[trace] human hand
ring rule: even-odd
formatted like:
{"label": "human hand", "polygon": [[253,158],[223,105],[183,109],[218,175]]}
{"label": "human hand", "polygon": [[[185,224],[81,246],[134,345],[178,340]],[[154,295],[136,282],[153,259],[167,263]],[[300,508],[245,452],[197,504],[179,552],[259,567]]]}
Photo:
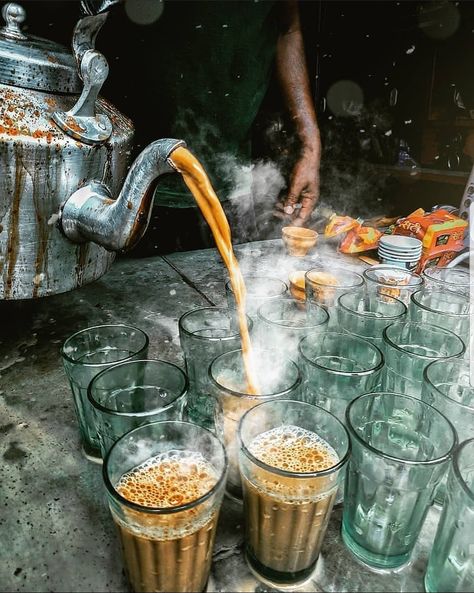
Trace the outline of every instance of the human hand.
{"label": "human hand", "polygon": [[290,178],[290,183],[287,194],[282,203],[277,204],[275,215],[279,218],[291,220],[291,224],[295,226],[302,226],[307,222],[319,199],[319,155],[312,153],[303,153],[294,166]]}

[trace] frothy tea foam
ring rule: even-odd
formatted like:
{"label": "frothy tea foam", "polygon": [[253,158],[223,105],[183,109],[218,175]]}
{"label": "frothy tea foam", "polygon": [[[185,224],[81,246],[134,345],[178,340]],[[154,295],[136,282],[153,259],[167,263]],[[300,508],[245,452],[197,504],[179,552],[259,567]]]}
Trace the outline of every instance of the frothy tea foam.
{"label": "frothy tea foam", "polygon": [[132,470],[124,474],[116,486],[116,490],[125,498],[131,502],[147,507],[162,508],[179,506],[195,501],[211,490],[217,482],[217,474],[212,466],[199,452],[173,450],[151,458]]}
{"label": "frothy tea foam", "polygon": [[279,427],[263,433],[254,438],[249,447],[249,451],[259,460],[272,467],[290,472],[301,473],[308,473],[321,471],[332,467],[338,463],[339,457],[333,448],[314,432],[295,426],[289,425]]}

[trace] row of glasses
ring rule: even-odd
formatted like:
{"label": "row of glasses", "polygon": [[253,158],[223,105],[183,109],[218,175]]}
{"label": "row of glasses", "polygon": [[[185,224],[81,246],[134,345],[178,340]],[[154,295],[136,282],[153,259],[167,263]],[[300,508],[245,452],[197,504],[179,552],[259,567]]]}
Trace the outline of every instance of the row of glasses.
{"label": "row of glasses", "polygon": [[[291,371],[288,375],[290,379],[286,387],[284,381],[275,387],[268,378],[263,390],[263,396],[252,397],[242,387],[244,383],[242,357],[240,352],[231,352],[233,358],[226,357],[227,352],[221,353],[216,359],[222,358],[221,363],[216,365],[217,372],[215,377],[210,369],[207,374],[205,389],[212,393],[213,399],[218,402],[218,415],[216,415],[214,405],[214,418],[218,420],[217,425],[225,441],[225,433],[229,435],[227,444],[231,454],[235,477],[236,457],[237,452],[235,435],[238,422],[243,413],[250,408],[251,409],[263,401],[277,399],[284,397],[297,398],[299,394],[298,381],[291,381]],[[270,308],[268,303],[261,304],[262,314],[257,313],[258,320],[263,323],[269,318],[271,328],[278,327],[287,315],[292,321],[292,348],[294,352],[294,345],[303,335],[302,343],[317,339],[315,331],[321,332],[322,328],[326,328],[329,315],[326,307],[319,306],[321,312],[325,313],[325,315],[320,314],[321,322],[312,327],[309,323],[307,311],[298,304],[298,313],[294,312],[297,304],[293,303],[294,307],[279,305],[275,300]],[[262,364],[258,372],[264,377],[265,373],[271,378],[275,373],[275,369],[282,366],[276,355],[282,360],[281,353],[276,352],[266,357],[259,354]],[[229,321],[229,316],[226,312],[227,322],[226,330],[238,340],[238,335],[235,331],[235,319]],[[335,345],[349,341],[347,336],[337,334],[333,340]],[[333,367],[338,365],[331,358],[330,354],[326,353],[321,356],[330,360]],[[241,495],[241,485],[239,479],[239,484],[235,483],[239,498]],[[359,339],[365,348],[374,345]],[[201,350],[206,350],[206,341],[200,343]],[[198,365],[199,369],[206,369],[209,364]],[[336,347],[336,358],[339,354],[341,349]],[[293,362],[294,370],[298,371],[297,367]],[[393,298],[386,294],[384,298]],[[295,326],[300,332],[294,332]],[[213,337],[225,338],[225,335]],[[198,333],[202,328],[195,328]],[[213,338],[212,334],[204,337]],[[332,333],[325,331],[323,335]],[[368,373],[374,376],[378,373]],[[272,312],[276,312],[272,319]],[[291,362],[287,358],[284,362]],[[350,398],[343,405],[347,405]],[[226,422],[226,415],[224,411],[228,412]],[[329,368],[333,371],[339,369]],[[357,353],[357,348],[352,349]],[[233,364],[228,363],[233,359]],[[273,346],[276,340],[272,340]],[[327,341],[331,342],[328,336]],[[375,351],[379,350],[375,346]],[[315,330],[319,326],[319,330]]]}
{"label": "row of glasses", "polygon": [[[433,496],[453,454],[454,460],[448,480],[448,502],[442,515],[425,578],[427,591],[469,591],[472,584],[472,564],[468,555],[474,516],[474,440],[467,441],[455,452],[456,434],[448,420],[432,406],[408,396],[388,393],[362,394],[347,406],[346,427],[330,413],[317,406],[289,400],[267,401],[246,411],[239,424],[239,463],[243,488],[246,555],[250,568],[260,580],[273,587],[301,585],[314,571],[343,471],[348,463],[342,533],[343,541],[360,560],[375,568],[397,568],[408,562]],[[111,513],[119,531],[127,573],[134,591],[202,591],[209,575],[214,538],[227,467],[225,448],[212,433],[195,425],[178,422],[157,422],[134,429],[115,442],[106,459],[104,473]]]}
{"label": "row of glasses", "polygon": [[83,451],[87,459],[100,464],[113,443],[126,432],[140,425],[157,420],[180,419],[185,405],[188,388],[188,380],[186,374],[174,364],[164,361],[147,359],[149,339],[145,332],[135,327],[121,324],[109,324],[83,329],[65,340],[61,351],[64,367],[72,391]]}

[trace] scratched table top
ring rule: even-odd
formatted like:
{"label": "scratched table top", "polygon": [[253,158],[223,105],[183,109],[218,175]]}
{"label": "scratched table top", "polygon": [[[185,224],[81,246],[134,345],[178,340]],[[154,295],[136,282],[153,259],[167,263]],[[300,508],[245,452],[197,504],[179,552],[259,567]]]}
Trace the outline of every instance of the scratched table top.
{"label": "scratched table top", "polygon": [[[227,278],[217,250],[209,249],[142,259],[119,259],[102,279],[73,292],[30,302],[0,302],[0,528],[0,591],[128,591],[128,586],[123,571],[118,539],[106,503],[100,466],[89,462],[82,456],[72,398],[62,367],[60,349],[62,342],[75,331],[95,324],[118,322],[134,324],[150,335],[150,356],[183,365],[178,334],[178,319],[184,312],[200,306],[225,304],[224,282]],[[341,509],[334,510],[313,578],[302,591],[423,591],[423,575],[439,517],[439,509],[432,507],[429,512],[410,564],[396,571],[373,571],[356,561],[343,544],[340,535]],[[243,523],[241,506],[225,498],[222,508],[214,552],[208,591],[264,591],[268,589],[250,574],[243,553]],[[317,251],[302,261],[287,256],[279,239],[237,246],[236,251],[244,272],[280,278],[287,282],[290,271],[308,268],[319,262],[342,263],[355,270],[367,266],[358,260],[338,255],[330,245],[319,245]]]}

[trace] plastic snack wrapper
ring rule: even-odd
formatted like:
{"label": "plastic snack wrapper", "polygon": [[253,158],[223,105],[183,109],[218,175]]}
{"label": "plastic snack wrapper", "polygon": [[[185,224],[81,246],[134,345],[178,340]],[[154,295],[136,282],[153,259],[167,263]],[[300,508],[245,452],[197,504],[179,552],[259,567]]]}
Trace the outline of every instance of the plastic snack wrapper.
{"label": "plastic snack wrapper", "polygon": [[339,251],[348,254],[359,253],[375,249],[378,247],[379,240],[383,233],[375,228],[364,226],[359,224],[359,226],[349,231],[339,245]]}
{"label": "plastic snack wrapper", "polygon": [[328,223],[325,228],[324,236],[330,238],[343,234],[361,225],[361,220],[352,218],[348,216],[340,216],[334,213],[330,218]]}

